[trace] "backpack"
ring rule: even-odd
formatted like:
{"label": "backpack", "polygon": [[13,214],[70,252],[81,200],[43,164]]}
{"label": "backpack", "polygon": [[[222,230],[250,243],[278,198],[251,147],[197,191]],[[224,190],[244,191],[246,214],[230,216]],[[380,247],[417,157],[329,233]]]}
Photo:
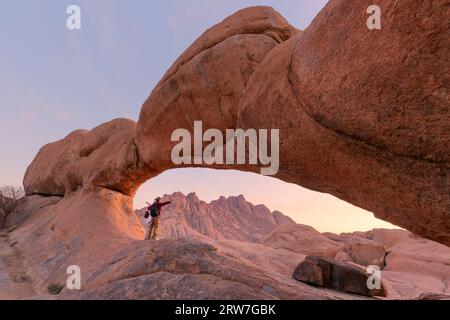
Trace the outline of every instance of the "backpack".
{"label": "backpack", "polygon": [[148,209],[145,213],[144,218],[147,219],[149,218],[150,214],[150,208],[148,208]]}
{"label": "backpack", "polygon": [[159,212],[158,206],[155,204],[154,204],[149,208],[149,212],[151,216],[151,217],[155,218],[159,216],[160,213]]}

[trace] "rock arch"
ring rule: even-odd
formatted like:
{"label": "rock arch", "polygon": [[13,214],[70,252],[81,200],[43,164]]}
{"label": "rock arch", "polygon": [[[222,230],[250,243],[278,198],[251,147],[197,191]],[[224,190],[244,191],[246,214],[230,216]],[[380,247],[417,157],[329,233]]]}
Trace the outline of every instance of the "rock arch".
{"label": "rock arch", "polygon": [[[444,0],[430,2],[379,0],[383,15],[383,30],[369,31],[366,26],[368,1],[331,0],[306,31],[297,30],[275,11],[267,7],[255,7],[242,10],[205,32],[172,66],[143,105],[138,123],[125,119],[117,119],[101,125],[90,131],[77,130],[61,140],[43,147],[27,170],[24,180],[27,195],[62,196],[65,210],[76,216],[84,208],[68,205],[76,197],[78,203],[95,200],[98,207],[91,210],[107,215],[114,199],[121,203],[118,210],[132,211],[131,198],[142,183],[172,167],[170,135],[176,128],[190,128],[195,120],[201,120],[209,128],[280,128],[281,134],[279,178],[318,191],[332,194],[346,201],[373,212],[378,217],[425,237],[450,245],[450,171],[449,52],[447,33],[450,21]],[[136,226],[129,235],[137,239],[142,231]],[[242,166],[241,170],[254,171],[259,168]]]}

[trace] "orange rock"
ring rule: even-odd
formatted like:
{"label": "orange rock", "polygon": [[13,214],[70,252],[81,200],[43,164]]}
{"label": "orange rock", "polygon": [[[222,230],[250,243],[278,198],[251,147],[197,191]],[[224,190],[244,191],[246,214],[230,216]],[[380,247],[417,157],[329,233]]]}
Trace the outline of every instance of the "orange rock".
{"label": "orange rock", "polygon": [[[113,120],[89,131],[76,131],[64,139],[43,147],[29,167],[24,178],[24,185],[28,195],[59,196],[64,198],[56,204],[41,209],[15,232],[15,237],[33,266],[36,283],[44,288],[55,274],[62,279],[65,275],[64,265],[75,259],[89,274],[107,267],[91,260],[107,261],[111,253],[125,247],[130,250],[130,241],[143,238],[143,230],[132,210],[132,197],[143,182],[172,167],[170,135],[174,129],[187,128],[196,120],[202,120],[207,127],[228,128],[280,129],[281,137],[279,178],[317,191],[330,193],[348,202],[373,212],[378,217],[416,233],[450,246],[450,146],[449,79],[448,12],[445,1],[379,0],[383,15],[383,29],[370,31],[366,26],[368,1],[331,0],[306,31],[297,31],[271,8],[259,7],[242,10],[206,32],[177,60],[143,105],[138,123],[124,119]],[[264,298],[268,289],[276,297],[287,297],[286,291],[275,295],[273,287],[253,294]],[[235,170],[260,171],[256,166],[232,166]],[[240,287],[239,292],[245,292],[249,287]]]}
{"label": "orange rock", "polygon": [[[306,31],[299,33],[271,8],[258,7],[242,10],[206,32],[180,57],[144,103],[136,130],[133,121],[116,120],[90,131],[76,131],[63,140],[44,147],[28,169],[24,182],[28,194],[61,195],[78,189],[107,188],[132,196],[141,183],[172,167],[170,137],[174,129],[190,127],[194,120],[202,120],[207,126],[221,129],[237,127],[254,128],[277,128],[281,130],[280,171],[277,177],[317,191],[330,193],[346,201],[373,212],[378,217],[426,237],[449,244],[450,171],[448,147],[450,143],[448,101],[449,48],[445,45],[445,1],[436,1],[431,5],[421,3],[416,15],[407,8],[419,5],[414,1],[380,1],[383,13],[383,30],[369,31],[365,25],[367,2],[352,3],[336,0],[329,3]],[[255,166],[232,166],[233,169],[259,171]]]}

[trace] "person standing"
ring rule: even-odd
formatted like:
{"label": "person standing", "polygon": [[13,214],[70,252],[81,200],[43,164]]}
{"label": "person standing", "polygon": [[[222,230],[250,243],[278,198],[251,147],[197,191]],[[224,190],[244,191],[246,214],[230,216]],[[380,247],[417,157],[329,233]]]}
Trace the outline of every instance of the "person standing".
{"label": "person standing", "polygon": [[148,233],[146,240],[151,240],[149,239],[156,240],[157,238],[157,232],[159,227],[161,211],[163,207],[171,203],[170,201],[166,202],[161,202],[161,197],[157,197],[154,202],[154,204],[146,203],[150,205],[147,212],[144,218],[148,218],[147,223],[149,228]]}

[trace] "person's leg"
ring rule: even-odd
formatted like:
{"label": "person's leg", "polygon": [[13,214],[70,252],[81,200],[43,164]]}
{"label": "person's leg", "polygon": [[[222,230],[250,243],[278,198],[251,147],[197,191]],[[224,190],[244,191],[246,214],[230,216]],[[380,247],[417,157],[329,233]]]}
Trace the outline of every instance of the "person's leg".
{"label": "person's leg", "polygon": [[159,217],[155,217],[157,218],[153,218],[152,236],[152,239],[155,240],[156,240],[157,236],[157,232],[159,227]]}
{"label": "person's leg", "polygon": [[145,240],[150,240],[152,236],[153,230],[153,225],[154,219],[151,219],[149,223],[148,224],[148,231],[147,236]]}

